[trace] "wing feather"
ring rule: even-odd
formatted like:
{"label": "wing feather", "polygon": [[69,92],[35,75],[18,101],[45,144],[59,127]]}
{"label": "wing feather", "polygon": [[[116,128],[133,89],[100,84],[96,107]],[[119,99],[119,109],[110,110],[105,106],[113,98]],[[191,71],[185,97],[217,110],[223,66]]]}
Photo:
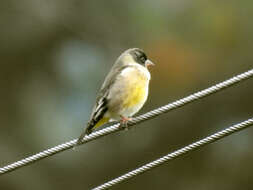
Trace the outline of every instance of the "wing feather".
{"label": "wing feather", "polygon": [[77,146],[79,143],[80,145],[83,138],[86,134],[90,134],[92,131],[92,130],[100,120],[101,120],[108,109],[108,103],[110,100],[108,97],[110,90],[112,86],[116,80],[117,76],[121,73],[121,71],[127,67],[127,66],[121,64],[116,62],[109,73],[106,77],[104,82],[100,90],[96,99],[96,103],[92,111],[89,122],[88,122],[86,127],[82,134],[80,136],[77,142]]}

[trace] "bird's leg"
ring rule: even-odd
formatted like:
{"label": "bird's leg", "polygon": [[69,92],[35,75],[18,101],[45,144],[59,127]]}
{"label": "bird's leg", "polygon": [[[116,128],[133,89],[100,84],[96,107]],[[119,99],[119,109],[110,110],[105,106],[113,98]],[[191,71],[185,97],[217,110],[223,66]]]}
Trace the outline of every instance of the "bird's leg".
{"label": "bird's leg", "polygon": [[121,117],[120,123],[120,127],[127,130],[129,129],[128,124],[128,122],[132,120],[133,119],[129,117],[125,117],[121,115],[120,117]]}

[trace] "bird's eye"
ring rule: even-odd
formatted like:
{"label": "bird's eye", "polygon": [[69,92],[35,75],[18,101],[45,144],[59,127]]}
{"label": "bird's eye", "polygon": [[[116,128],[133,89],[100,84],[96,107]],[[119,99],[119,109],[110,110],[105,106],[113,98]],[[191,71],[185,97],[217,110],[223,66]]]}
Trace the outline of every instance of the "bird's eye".
{"label": "bird's eye", "polygon": [[142,63],[145,63],[146,59],[144,56],[141,56],[140,59]]}
{"label": "bird's eye", "polygon": [[139,50],[135,50],[134,53],[135,59],[139,64],[144,65],[147,59],[147,57],[144,52]]}

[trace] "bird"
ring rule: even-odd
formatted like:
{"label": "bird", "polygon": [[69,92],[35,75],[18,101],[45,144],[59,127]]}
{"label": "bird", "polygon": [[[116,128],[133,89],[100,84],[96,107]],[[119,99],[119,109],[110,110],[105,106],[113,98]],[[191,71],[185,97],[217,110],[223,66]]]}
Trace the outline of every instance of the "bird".
{"label": "bird", "polygon": [[109,122],[114,121],[120,121],[121,125],[127,127],[127,122],[131,120],[131,117],[135,114],[142,108],[148,97],[149,89],[149,84],[151,77],[148,67],[155,64],[150,60],[147,57],[143,50],[138,48],[130,48],[122,53],[118,58],[112,67],[110,71],[106,77],[98,93],[95,104],[92,110],[90,118],[86,126],[77,141],[76,146],[81,144],[83,139],[85,135],[89,135],[93,130]]}

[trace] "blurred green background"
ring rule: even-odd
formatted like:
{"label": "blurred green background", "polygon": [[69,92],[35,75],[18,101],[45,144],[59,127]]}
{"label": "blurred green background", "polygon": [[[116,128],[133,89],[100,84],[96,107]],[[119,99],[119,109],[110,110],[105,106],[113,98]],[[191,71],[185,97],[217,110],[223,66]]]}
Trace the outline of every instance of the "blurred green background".
{"label": "blurred green background", "polygon": [[[166,0],[93,1],[73,0],[0,0],[0,83],[1,87],[0,100],[0,167],[43,150],[78,137],[89,117],[97,92],[107,73],[118,56],[125,50],[132,47],[142,47],[156,66],[151,69],[152,76],[149,98],[141,113],[145,112],[210,86],[252,68],[253,58],[253,0],[210,1]],[[225,127],[252,117],[253,80],[248,80],[236,86],[146,122],[131,130],[109,135],[79,147],[77,151],[69,150],[0,177],[0,190],[6,190],[50,190],[89,189],[107,181],[122,174]],[[112,189],[156,189],[199,190],[228,189],[232,190],[243,189],[253,189],[252,175],[253,145],[253,129],[248,129],[189,154],[115,187]]]}

